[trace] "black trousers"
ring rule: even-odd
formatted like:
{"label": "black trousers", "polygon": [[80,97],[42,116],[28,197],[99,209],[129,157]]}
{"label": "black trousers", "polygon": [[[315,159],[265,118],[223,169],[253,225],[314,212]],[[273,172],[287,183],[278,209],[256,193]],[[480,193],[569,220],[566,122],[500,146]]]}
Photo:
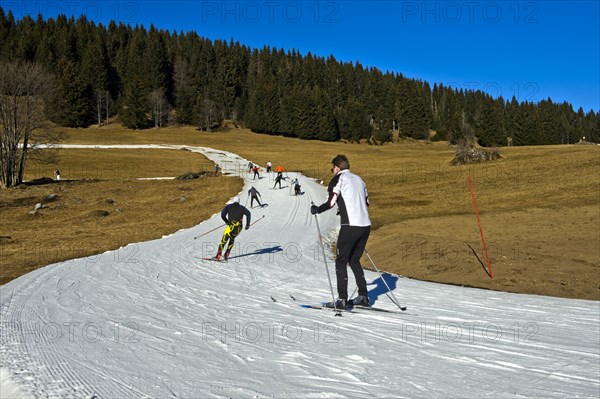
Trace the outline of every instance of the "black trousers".
{"label": "black trousers", "polygon": [[347,290],[348,284],[348,280],[347,265],[349,264],[354,275],[358,289],[358,295],[368,296],[367,286],[362,267],[360,263],[360,259],[365,249],[370,233],[370,226],[362,227],[345,225],[341,227],[337,243],[336,271],[338,295],[340,299],[348,299],[348,294]]}
{"label": "black trousers", "polygon": [[251,207],[253,207],[253,203],[255,200],[259,203],[258,204],[262,206],[262,205],[258,197],[253,195],[252,197],[251,195]]}

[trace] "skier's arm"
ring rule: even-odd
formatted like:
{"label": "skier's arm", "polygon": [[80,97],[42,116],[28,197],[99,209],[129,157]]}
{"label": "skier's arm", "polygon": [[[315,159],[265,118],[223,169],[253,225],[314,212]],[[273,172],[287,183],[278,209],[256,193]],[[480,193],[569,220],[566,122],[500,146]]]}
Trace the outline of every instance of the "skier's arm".
{"label": "skier's arm", "polygon": [[249,229],[251,220],[251,215],[250,211],[246,208],[244,206],[244,214],[246,217],[246,229]]}
{"label": "skier's arm", "polygon": [[334,177],[330,183],[328,188],[329,196],[327,201],[317,207],[316,208],[316,213],[321,213],[326,211],[332,208],[337,202],[337,200],[341,191],[340,188],[340,176],[339,174]]}
{"label": "skier's arm", "polygon": [[319,206],[317,208],[317,213],[321,213],[326,211],[332,208],[336,204],[338,196],[339,195],[332,191],[329,194],[328,200]]}
{"label": "skier's arm", "polygon": [[221,212],[221,217],[224,222],[229,225],[230,223],[230,222],[227,218],[227,216],[230,205],[225,206]]}

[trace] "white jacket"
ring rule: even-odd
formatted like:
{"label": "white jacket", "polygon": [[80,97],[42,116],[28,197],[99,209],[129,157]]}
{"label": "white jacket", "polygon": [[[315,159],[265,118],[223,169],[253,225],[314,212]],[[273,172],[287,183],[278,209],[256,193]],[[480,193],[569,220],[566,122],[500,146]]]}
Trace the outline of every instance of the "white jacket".
{"label": "white jacket", "polygon": [[329,197],[327,201],[318,207],[318,214],[331,208],[337,203],[341,219],[341,225],[357,226],[361,227],[370,226],[371,222],[369,217],[368,208],[369,205],[367,188],[362,178],[346,169],[341,171],[333,177],[328,186]]}

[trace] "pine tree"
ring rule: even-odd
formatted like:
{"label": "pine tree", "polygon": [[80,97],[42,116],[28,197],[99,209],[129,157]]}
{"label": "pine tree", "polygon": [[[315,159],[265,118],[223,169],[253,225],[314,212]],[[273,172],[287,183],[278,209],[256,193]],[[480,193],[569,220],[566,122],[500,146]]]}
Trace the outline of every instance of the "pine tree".
{"label": "pine tree", "polygon": [[146,43],[143,50],[144,53],[143,60],[147,83],[150,91],[153,91],[157,89],[164,90],[165,94],[169,85],[169,66],[163,37],[164,35],[158,32],[152,24],[145,39]]}
{"label": "pine tree", "polygon": [[499,100],[493,100],[491,97],[487,96],[480,100],[479,108],[476,115],[475,133],[478,139],[479,144],[483,146],[492,147],[501,145],[505,141],[506,135],[504,125],[504,109],[503,105],[504,101],[500,98]]}
{"label": "pine tree", "polygon": [[586,116],[585,129],[585,137],[586,141],[595,143],[600,144],[600,116],[591,109]]}
{"label": "pine tree", "polygon": [[15,53],[15,45],[17,33],[16,24],[12,11],[10,9],[6,15],[0,6],[0,60],[9,61],[18,60]]}
{"label": "pine tree", "polygon": [[581,140],[585,135],[585,124],[586,118],[585,113],[582,107],[580,107],[577,112],[575,116],[573,128],[573,142],[577,142]]}
{"label": "pine tree", "polygon": [[132,129],[145,129],[150,127],[151,123],[149,116],[149,109],[147,100],[147,96],[140,95],[140,93],[145,93],[146,85],[139,76],[134,75],[127,81],[123,97],[122,104],[122,109],[120,115],[123,125]]}
{"label": "pine tree", "polygon": [[369,119],[363,106],[356,98],[351,97],[337,114],[337,122],[339,127],[340,137],[344,139],[357,142],[361,139],[366,139],[372,137],[372,127],[369,122]]}
{"label": "pine tree", "polygon": [[507,103],[506,110],[506,114],[505,123],[507,138],[507,145],[518,145],[523,134],[523,120],[522,116],[521,107],[514,95],[509,103]]}
{"label": "pine tree", "polygon": [[550,98],[539,102],[537,107],[542,126],[541,137],[537,138],[535,144],[561,144],[560,117],[557,108]]}
{"label": "pine tree", "polygon": [[144,62],[147,49],[146,33],[145,29],[136,27],[129,42],[127,52],[127,72],[123,79],[123,84],[124,88],[120,101],[120,110],[119,114],[125,126],[134,129],[144,129],[151,126],[151,115],[152,111],[149,102],[150,95],[152,91],[152,82],[153,76],[146,74],[150,67]]}
{"label": "pine tree", "polygon": [[86,83],[79,72],[80,66],[73,61],[63,58],[58,65],[58,70],[61,71],[56,77],[56,90],[50,102],[49,108],[49,115],[51,120],[63,126],[70,127],[88,127],[92,122],[91,106],[90,102],[91,94],[90,86]]}
{"label": "pine tree", "polygon": [[432,116],[430,102],[430,92],[429,87],[424,85],[419,82],[400,79],[398,83],[396,96],[397,100],[395,106],[400,134],[405,137],[411,137],[417,139],[429,139],[429,129],[432,123]]}
{"label": "pine tree", "polygon": [[174,90],[175,104],[177,112],[177,122],[183,124],[192,124],[194,121],[194,108],[196,96],[194,88],[194,83],[191,75],[191,71],[188,62],[179,56],[175,62],[174,73]]}
{"label": "pine tree", "polygon": [[96,30],[93,39],[89,42],[87,47],[83,56],[81,68],[82,72],[82,77],[87,83],[92,94],[91,99],[92,109],[96,117],[96,122],[99,127],[102,123],[108,98],[110,96],[109,87],[109,63],[105,40],[102,34],[102,30]]}
{"label": "pine tree", "polygon": [[330,101],[326,94],[325,90],[314,86],[312,96],[315,107],[316,119],[317,124],[315,128],[317,132],[317,139],[325,141],[336,141],[339,137],[337,127],[334,115],[334,111]]}
{"label": "pine tree", "polygon": [[523,145],[540,145],[544,144],[543,124],[539,112],[539,108],[534,104],[526,101],[523,106],[523,135],[519,143]]}

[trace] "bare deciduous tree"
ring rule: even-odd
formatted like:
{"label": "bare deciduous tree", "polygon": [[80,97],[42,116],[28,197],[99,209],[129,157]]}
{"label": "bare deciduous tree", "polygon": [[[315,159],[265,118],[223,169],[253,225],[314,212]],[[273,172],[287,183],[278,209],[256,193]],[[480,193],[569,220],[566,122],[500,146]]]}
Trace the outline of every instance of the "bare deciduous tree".
{"label": "bare deciduous tree", "polygon": [[39,66],[29,63],[1,63],[0,69],[0,186],[5,188],[21,184],[23,180],[25,166],[31,151],[42,144],[49,145],[56,143],[57,137],[49,136],[49,132],[36,132],[45,122],[44,109],[44,97],[50,89],[51,85],[49,76]]}
{"label": "bare deciduous tree", "polygon": [[149,100],[152,110],[152,115],[154,120],[155,128],[159,128],[163,126],[163,121],[167,115],[168,111],[168,103],[165,94],[165,90],[161,88],[153,90],[149,95]]}
{"label": "bare deciduous tree", "polygon": [[112,100],[109,91],[102,88],[97,88],[93,90],[96,103],[95,109],[97,116],[97,123],[98,127],[109,124],[110,111],[112,104]]}

